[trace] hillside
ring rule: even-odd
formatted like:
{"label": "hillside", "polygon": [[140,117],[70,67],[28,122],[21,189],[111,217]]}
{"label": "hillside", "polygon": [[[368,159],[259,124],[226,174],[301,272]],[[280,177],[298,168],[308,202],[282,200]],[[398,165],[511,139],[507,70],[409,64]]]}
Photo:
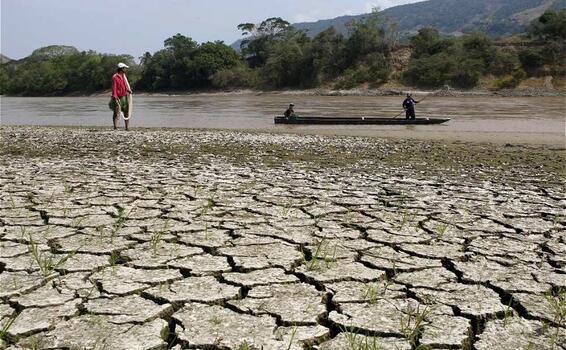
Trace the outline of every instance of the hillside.
{"label": "hillside", "polygon": [[[477,31],[484,32],[492,37],[502,37],[524,32],[526,26],[533,20],[538,17],[548,9],[561,9],[566,8],[566,0],[428,0],[416,3],[392,7],[382,11],[385,16],[397,24],[402,38],[415,34],[421,27],[433,27],[445,34],[456,35]],[[348,35],[347,23],[354,20],[363,20],[368,14],[342,16],[332,19],[321,20],[314,22],[305,22],[292,24],[295,28],[306,31],[312,37],[333,26],[338,32]],[[230,46],[239,51],[241,39]]]}
{"label": "hillside", "polygon": [[0,63],[7,63],[11,61],[13,60],[8,57],[4,55],[0,54]]}
{"label": "hillside", "polygon": [[[398,30],[404,35],[415,33],[421,27],[434,27],[443,33],[456,35],[467,32],[479,31],[484,32],[493,37],[497,37],[515,34],[524,31],[525,26],[540,15],[547,9],[551,8],[555,9],[566,8],[566,0],[430,0],[416,3],[392,7],[381,12],[399,25]],[[330,27],[334,27],[340,32],[347,33],[346,24],[353,20],[363,19],[365,15],[345,16],[332,19],[313,22],[298,23],[294,24],[295,28],[306,30],[312,37]]]}

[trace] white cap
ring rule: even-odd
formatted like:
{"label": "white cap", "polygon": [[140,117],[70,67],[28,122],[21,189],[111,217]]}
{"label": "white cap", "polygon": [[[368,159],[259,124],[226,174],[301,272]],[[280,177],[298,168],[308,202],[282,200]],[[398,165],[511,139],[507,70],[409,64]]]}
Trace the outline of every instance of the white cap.
{"label": "white cap", "polygon": [[129,66],[124,63],[120,62],[121,63],[118,63],[117,67],[121,69],[124,68],[129,68]]}

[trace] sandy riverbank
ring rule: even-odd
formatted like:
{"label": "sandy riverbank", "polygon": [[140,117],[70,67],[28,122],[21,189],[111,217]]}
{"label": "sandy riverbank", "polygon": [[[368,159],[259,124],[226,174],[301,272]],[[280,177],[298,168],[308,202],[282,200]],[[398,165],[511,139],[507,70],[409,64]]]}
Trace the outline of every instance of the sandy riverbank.
{"label": "sandy riverbank", "polygon": [[[136,95],[149,96],[212,95],[223,96],[246,95],[279,95],[302,96],[401,96],[407,93],[411,93],[415,96],[425,96],[429,95],[451,97],[485,97],[489,96],[498,97],[566,97],[566,91],[548,88],[538,87],[519,89],[489,90],[480,88],[469,90],[462,90],[446,87],[434,90],[425,90],[412,87],[397,87],[389,89],[378,89],[358,88],[346,90],[339,90],[323,88],[305,89],[271,90],[255,90],[247,89],[226,91],[212,90],[182,91],[156,92],[157,93],[141,92],[135,92]],[[78,96],[110,96],[110,90],[87,95],[76,94]]]}
{"label": "sandy riverbank", "polygon": [[[527,146],[544,146],[563,151],[566,150],[566,134],[551,133],[515,133],[493,132],[484,132],[470,131],[466,132],[450,131],[432,131],[428,130],[424,132],[417,129],[409,127],[402,130],[377,130],[358,129],[326,130],[322,129],[311,130],[303,128],[297,128],[289,127],[278,132],[285,134],[286,133],[300,135],[348,136],[361,137],[377,138],[393,140],[411,140],[445,142],[450,144],[457,143],[482,143],[496,145],[500,146],[504,145]],[[258,131],[270,132],[274,132],[271,130],[266,129]]]}

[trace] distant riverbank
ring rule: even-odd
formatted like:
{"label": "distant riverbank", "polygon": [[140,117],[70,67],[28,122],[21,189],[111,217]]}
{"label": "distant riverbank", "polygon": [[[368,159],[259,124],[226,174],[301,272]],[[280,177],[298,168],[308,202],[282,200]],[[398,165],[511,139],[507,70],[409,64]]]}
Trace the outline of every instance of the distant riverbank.
{"label": "distant riverbank", "polygon": [[[246,89],[225,91],[219,90],[168,91],[156,92],[134,92],[135,95],[152,96],[201,95],[217,95],[221,96],[232,95],[279,95],[302,96],[400,96],[410,92],[416,96],[424,96],[428,95],[457,97],[474,96],[517,97],[566,97],[566,91],[548,88],[537,87],[522,89],[509,89],[493,91],[486,89],[480,89],[464,90],[448,88],[444,88],[435,90],[425,90],[412,87],[405,87],[393,89],[373,89],[361,88],[342,90],[324,88],[304,89],[270,90],[256,90]],[[83,94],[77,93],[71,95],[73,96],[110,96],[110,90],[98,92],[93,94]]]}

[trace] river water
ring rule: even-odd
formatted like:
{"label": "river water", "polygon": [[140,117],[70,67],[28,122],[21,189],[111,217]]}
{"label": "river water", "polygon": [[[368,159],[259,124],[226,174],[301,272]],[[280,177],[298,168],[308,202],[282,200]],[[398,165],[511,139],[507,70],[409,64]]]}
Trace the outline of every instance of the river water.
{"label": "river water", "polygon": [[[299,96],[280,94],[241,95],[201,94],[196,95],[162,96],[135,96],[133,116],[131,122],[132,127],[164,127],[237,129],[316,134],[330,134],[448,140],[564,145],[566,129],[566,100],[560,97],[526,97],[515,98],[501,97],[429,97],[417,105],[417,117],[451,117],[451,121],[442,125],[418,126],[305,126],[273,125],[273,116],[282,114],[289,102],[295,102],[298,114],[306,116],[369,116],[392,117],[400,113],[403,97]],[[108,97],[53,97],[45,98],[1,97],[0,120],[2,125],[111,126],[111,112],[108,108]]]}

